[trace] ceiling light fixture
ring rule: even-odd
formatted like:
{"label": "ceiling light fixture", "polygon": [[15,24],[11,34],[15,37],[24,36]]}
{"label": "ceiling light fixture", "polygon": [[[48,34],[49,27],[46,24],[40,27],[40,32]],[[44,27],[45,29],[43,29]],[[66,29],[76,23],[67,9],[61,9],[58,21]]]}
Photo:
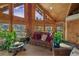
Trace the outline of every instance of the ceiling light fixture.
{"label": "ceiling light fixture", "polygon": [[51,10],[54,8],[50,7],[48,8]]}

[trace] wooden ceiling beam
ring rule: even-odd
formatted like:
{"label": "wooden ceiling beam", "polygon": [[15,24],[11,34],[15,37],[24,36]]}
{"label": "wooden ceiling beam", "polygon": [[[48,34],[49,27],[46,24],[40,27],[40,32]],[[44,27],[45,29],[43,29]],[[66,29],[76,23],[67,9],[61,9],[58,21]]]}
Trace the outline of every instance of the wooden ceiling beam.
{"label": "wooden ceiling beam", "polygon": [[2,4],[4,5],[0,5],[0,8],[8,7],[9,4]]}
{"label": "wooden ceiling beam", "polygon": [[79,9],[79,4],[77,3],[71,3],[71,8],[70,6],[69,14],[67,15],[71,15],[71,13],[75,10]]}

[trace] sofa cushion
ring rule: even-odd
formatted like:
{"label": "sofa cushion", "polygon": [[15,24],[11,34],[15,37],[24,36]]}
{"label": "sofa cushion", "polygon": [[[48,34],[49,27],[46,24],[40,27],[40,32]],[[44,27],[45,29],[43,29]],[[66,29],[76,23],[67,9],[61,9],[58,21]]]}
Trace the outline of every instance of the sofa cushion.
{"label": "sofa cushion", "polygon": [[41,33],[37,32],[34,33],[32,38],[36,40],[40,40],[41,38]]}
{"label": "sofa cushion", "polygon": [[70,55],[71,56],[79,56],[79,49],[78,49],[75,47],[74,47],[71,52]]}
{"label": "sofa cushion", "polygon": [[45,34],[43,34],[41,38],[42,41],[46,41],[47,35]]}

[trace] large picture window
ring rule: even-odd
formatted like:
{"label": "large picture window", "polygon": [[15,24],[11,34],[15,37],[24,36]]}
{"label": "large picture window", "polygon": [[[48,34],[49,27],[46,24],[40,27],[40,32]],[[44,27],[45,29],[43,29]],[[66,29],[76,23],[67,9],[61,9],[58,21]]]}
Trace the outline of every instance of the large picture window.
{"label": "large picture window", "polygon": [[0,24],[1,30],[9,31],[9,24],[3,23]]}
{"label": "large picture window", "polygon": [[13,30],[15,30],[18,38],[21,38],[26,36],[25,27],[25,25],[19,24],[14,24],[13,26]]}

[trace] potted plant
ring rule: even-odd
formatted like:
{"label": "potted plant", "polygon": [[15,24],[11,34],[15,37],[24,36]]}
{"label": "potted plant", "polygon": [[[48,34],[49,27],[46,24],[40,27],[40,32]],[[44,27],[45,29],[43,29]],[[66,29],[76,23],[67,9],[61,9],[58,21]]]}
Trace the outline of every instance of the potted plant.
{"label": "potted plant", "polygon": [[60,46],[60,44],[62,40],[62,33],[59,31],[57,31],[54,35],[54,46],[55,48],[59,48]]}
{"label": "potted plant", "polygon": [[6,31],[0,31],[0,37],[5,41],[3,45],[0,47],[3,49],[8,50],[10,47],[14,42],[16,38],[16,32],[14,31],[10,32]]}
{"label": "potted plant", "polygon": [[11,45],[15,42],[16,36],[16,32],[14,31],[12,32],[6,32],[5,41],[5,45],[4,43],[5,49],[9,49]]}

